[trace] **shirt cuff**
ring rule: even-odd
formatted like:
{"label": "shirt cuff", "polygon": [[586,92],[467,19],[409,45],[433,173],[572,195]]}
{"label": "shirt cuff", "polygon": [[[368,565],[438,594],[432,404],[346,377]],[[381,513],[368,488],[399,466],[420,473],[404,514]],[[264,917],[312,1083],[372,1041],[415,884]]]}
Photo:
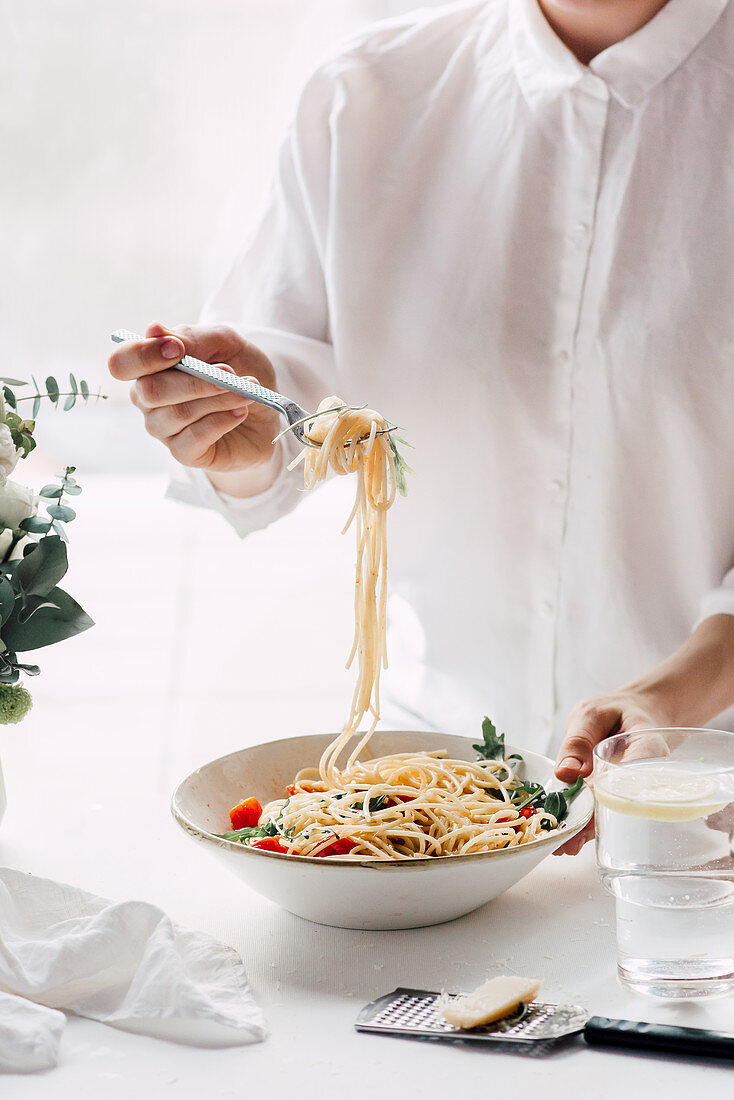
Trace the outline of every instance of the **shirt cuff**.
{"label": "shirt cuff", "polygon": [[722,583],[718,588],[711,590],[703,597],[700,607],[700,614],[695,624],[696,628],[704,620],[716,614],[725,614],[734,615],[734,570],[730,570],[723,579]]}
{"label": "shirt cuff", "polygon": [[281,445],[281,467],[272,486],[255,496],[245,498],[235,497],[215,489],[204,471],[176,465],[166,492],[166,498],[215,511],[224,518],[241,538],[266,527],[294,509],[302,498],[301,480],[296,471],[288,471],[287,466],[291,459],[287,449]]}

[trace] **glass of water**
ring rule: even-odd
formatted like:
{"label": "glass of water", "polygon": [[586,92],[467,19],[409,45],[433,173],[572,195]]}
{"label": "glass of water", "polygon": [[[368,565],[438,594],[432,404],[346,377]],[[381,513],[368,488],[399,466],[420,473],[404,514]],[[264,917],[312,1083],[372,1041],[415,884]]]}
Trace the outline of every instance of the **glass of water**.
{"label": "glass of water", "polygon": [[619,978],[625,987],[657,997],[680,998],[711,996],[734,992],[734,733],[713,730],[668,728],[620,734],[601,742],[595,750],[596,850],[602,883],[615,896]]}

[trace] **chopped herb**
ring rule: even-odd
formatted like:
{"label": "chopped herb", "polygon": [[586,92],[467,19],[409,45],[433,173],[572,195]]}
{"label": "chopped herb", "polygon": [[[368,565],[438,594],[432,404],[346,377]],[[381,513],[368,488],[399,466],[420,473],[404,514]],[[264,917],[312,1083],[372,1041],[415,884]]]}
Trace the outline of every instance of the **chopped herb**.
{"label": "chopped herb", "polygon": [[[414,474],[414,471],[408,466],[398,448],[396,441],[391,434],[392,428],[388,433],[388,440],[392,452],[395,471],[395,480],[398,491],[403,497],[407,496],[407,473]],[[411,446],[404,440],[399,438],[397,441],[406,446]]]}

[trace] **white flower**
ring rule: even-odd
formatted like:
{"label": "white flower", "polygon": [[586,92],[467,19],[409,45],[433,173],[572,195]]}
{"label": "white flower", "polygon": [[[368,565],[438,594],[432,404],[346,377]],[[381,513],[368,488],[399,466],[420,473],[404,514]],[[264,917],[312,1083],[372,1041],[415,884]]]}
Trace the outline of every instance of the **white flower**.
{"label": "white flower", "polygon": [[13,532],[9,528],[4,530],[0,531],[0,561],[4,561],[5,555],[13,539]]}
{"label": "white flower", "polygon": [[37,513],[39,499],[37,495],[32,489],[12,481],[7,481],[0,488],[0,526],[9,528],[17,529],[22,521]]}
{"label": "white flower", "polygon": [[6,424],[0,422],[0,485],[4,484],[9,476],[13,471],[20,457],[21,453],[16,447],[14,443],[9,429]]}

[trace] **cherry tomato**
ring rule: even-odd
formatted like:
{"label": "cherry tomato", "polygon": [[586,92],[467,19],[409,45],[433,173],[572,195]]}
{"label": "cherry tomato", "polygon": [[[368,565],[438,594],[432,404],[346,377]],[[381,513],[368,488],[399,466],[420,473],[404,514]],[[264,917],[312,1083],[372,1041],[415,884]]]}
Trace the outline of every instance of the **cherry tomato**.
{"label": "cherry tomato", "polygon": [[258,825],[262,811],[262,806],[256,798],[252,797],[245,800],[230,810],[229,815],[233,830],[244,828],[253,828]]}
{"label": "cherry tomato", "polygon": [[266,851],[288,853],[288,846],[284,844],[280,837],[265,837],[251,842],[249,846],[255,848]]}
{"label": "cherry tomato", "polygon": [[356,842],[349,838],[337,838],[319,851],[313,854],[318,857],[325,856],[342,855],[347,854],[357,846]]}
{"label": "cherry tomato", "polygon": [[529,805],[522,808],[519,812],[521,816],[527,819],[532,817],[536,811]]}

